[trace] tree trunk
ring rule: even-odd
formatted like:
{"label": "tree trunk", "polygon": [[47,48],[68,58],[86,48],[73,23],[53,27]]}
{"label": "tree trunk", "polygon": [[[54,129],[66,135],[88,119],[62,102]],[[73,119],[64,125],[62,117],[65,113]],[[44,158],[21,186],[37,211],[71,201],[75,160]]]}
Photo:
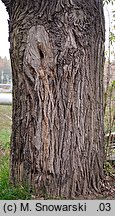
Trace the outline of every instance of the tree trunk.
{"label": "tree trunk", "polygon": [[7,7],[10,18],[9,26],[10,36],[10,49],[13,78],[13,119],[11,149],[11,179],[14,184],[25,183],[35,188],[37,195],[43,190],[51,196],[59,196],[67,198],[74,198],[80,194],[86,194],[100,190],[100,182],[103,176],[103,150],[104,144],[103,139],[104,135],[103,116],[103,71],[104,49],[104,22],[102,1],[100,0],[42,0],[32,0],[8,1],[3,0]]}

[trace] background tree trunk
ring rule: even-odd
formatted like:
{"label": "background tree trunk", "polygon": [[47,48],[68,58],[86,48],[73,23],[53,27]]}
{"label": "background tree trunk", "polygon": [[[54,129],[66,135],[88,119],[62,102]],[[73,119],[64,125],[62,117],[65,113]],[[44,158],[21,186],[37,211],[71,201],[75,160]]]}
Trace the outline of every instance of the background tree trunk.
{"label": "background tree trunk", "polygon": [[104,22],[102,0],[75,0],[39,0],[35,1],[33,0],[7,1],[3,0],[7,7],[10,18],[9,26],[10,36],[10,49],[13,79],[13,119],[11,149],[11,179],[14,184],[23,182],[35,188],[37,194],[44,189],[50,196],[59,196],[69,198],[75,197],[80,194],[85,194],[100,190],[100,182],[103,176],[103,139],[104,135],[103,130],[103,70],[104,48]]}

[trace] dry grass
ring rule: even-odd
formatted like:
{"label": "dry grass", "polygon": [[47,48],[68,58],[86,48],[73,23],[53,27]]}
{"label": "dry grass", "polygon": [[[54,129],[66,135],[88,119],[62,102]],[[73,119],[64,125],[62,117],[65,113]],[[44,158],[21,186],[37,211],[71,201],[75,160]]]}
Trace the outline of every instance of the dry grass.
{"label": "dry grass", "polygon": [[0,130],[5,128],[6,130],[6,128],[10,130],[11,128],[12,120],[11,122],[12,112],[12,106],[8,105],[7,106],[5,105],[0,105]]}

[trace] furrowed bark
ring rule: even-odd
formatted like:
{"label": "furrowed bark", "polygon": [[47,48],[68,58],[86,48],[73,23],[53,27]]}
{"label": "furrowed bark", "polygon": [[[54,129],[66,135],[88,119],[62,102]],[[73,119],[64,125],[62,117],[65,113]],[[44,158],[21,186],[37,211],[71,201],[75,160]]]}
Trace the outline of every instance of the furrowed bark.
{"label": "furrowed bark", "polygon": [[14,184],[25,182],[30,186],[34,186],[37,194],[44,188],[49,195],[70,198],[74,198],[80,194],[86,194],[100,190],[100,182],[103,176],[103,113],[103,77],[104,41],[104,22],[102,4],[100,0],[94,1],[83,1],[66,0],[42,1],[15,1],[12,5],[10,12],[10,42],[11,46],[10,50],[13,76],[13,119],[11,149],[11,179]]}

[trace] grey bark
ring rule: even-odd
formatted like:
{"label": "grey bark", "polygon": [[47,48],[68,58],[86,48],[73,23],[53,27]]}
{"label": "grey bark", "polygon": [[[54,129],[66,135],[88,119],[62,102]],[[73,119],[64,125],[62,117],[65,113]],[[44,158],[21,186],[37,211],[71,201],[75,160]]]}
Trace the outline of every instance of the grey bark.
{"label": "grey bark", "polygon": [[11,149],[11,181],[16,184],[24,182],[35,189],[38,195],[43,188],[50,196],[59,196],[69,198],[74,198],[80,194],[86,194],[100,190],[100,183],[103,177],[103,139],[104,135],[103,130],[103,71],[104,49],[104,20],[102,2],[101,0],[83,0],[79,1],[75,0],[36,0],[5,1],[10,18],[9,24],[10,38],[10,49],[13,78],[13,119]]}

